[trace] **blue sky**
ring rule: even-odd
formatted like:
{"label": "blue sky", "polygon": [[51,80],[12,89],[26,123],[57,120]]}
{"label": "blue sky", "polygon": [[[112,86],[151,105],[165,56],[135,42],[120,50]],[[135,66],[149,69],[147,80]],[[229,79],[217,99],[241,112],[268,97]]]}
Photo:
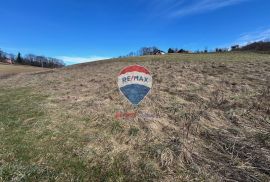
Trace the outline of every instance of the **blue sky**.
{"label": "blue sky", "polygon": [[40,0],[0,0],[0,17],[1,21],[0,36],[0,48],[5,51],[15,53],[19,51],[23,54],[32,53],[39,55],[43,55],[60,58],[68,64],[83,62],[106,58],[116,57],[127,54],[131,51],[135,51],[144,46],[156,46],[166,51],[170,47],[183,48],[193,50],[229,46],[236,43],[243,44],[252,41],[270,39],[270,0],[108,0],[104,1],[100,0],[48,0],[44,1]]}

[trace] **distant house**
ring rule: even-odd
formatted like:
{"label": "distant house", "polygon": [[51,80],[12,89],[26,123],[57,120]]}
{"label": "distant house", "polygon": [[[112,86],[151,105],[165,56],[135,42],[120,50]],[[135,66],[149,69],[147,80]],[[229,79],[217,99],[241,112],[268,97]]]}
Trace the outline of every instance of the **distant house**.
{"label": "distant house", "polygon": [[167,54],[165,52],[160,50],[156,50],[154,53],[154,55],[162,55]]}
{"label": "distant house", "polygon": [[10,59],[6,59],[5,62],[9,64],[13,64],[13,61]]}
{"label": "distant house", "polygon": [[240,46],[238,45],[233,45],[235,46],[231,46],[231,50],[234,51],[240,48]]}

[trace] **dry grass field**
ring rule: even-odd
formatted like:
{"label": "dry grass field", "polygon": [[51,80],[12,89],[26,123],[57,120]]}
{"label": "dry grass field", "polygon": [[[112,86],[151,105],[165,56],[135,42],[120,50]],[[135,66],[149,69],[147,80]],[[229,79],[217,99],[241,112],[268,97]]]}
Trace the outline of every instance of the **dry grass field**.
{"label": "dry grass field", "polygon": [[[83,64],[41,73],[23,73],[9,77],[0,79],[0,181],[169,181],[270,181],[270,54],[242,53],[222,53],[220,54],[176,54],[160,56],[150,56],[109,60]],[[117,84],[117,75],[122,68],[134,64],[139,64],[148,68],[153,76],[153,87],[151,92],[138,108],[133,108],[119,92]],[[115,112],[137,112],[138,116],[134,118],[116,120]]]}
{"label": "dry grass field", "polygon": [[17,65],[11,65],[3,63],[0,62],[0,78],[8,77],[19,73],[34,72],[48,70],[45,68],[35,67],[31,66]]}

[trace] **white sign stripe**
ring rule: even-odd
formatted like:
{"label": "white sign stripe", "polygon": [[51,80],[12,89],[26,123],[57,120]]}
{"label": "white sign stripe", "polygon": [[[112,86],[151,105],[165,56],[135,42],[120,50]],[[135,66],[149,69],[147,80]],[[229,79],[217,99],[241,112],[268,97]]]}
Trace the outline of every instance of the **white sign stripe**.
{"label": "white sign stripe", "polygon": [[134,71],[135,72],[130,72],[123,74],[119,76],[118,77],[118,85],[120,88],[131,84],[138,84],[143,85],[150,88],[152,87],[152,79],[151,75],[140,72]]}

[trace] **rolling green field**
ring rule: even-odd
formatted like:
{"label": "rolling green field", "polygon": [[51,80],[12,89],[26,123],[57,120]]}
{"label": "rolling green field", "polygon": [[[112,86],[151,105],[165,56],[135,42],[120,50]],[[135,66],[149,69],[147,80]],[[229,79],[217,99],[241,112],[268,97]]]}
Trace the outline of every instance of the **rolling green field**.
{"label": "rolling green field", "polygon": [[[235,53],[191,54],[175,54],[160,56],[151,56],[116,59],[76,65],[47,72],[32,72],[0,78],[0,181],[270,181],[270,54],[242,53]],[[139,64],[148,68],[153,76],[153,87],[151,92],[138,108],[133,108],[119,92],[117,84],[117,75],[123,67],[134,64]],[[120,120],[115,118],[115,112],[138,112],[138,117]],[[141,117],[147,115],[154,117]]]}

